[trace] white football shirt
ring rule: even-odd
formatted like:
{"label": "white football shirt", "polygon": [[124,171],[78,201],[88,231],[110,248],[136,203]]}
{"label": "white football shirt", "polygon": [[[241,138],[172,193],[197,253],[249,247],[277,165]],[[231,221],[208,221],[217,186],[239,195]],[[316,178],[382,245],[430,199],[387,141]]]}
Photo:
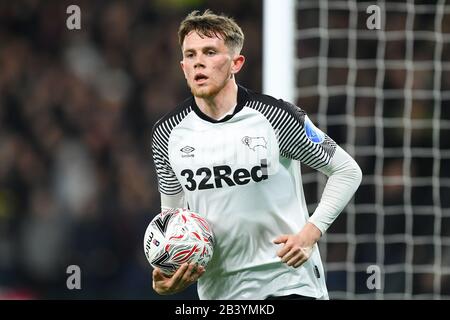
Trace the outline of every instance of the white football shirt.
{"label": "white football shirt", "polygon": [[328,298],[324,272],[317,243],[309,260],[299,268],[290,267],[280,261],[276,254],[280,246],[273,244],[272,240],[283,234],[298,233],[309,219],[302,186],[300,162],[316,169],[324,168],[330,163],[337,147],[334,141],[313,125],[303,110],[287,102],[265,95],[257,94],[239,86],[237,105],[232,113],[219,120],[211,119],[200,111],[192,96],[155,124],[152,137],[152,152],[158,178],[159,189],[162,194],[168,196],[183,194],[188,208],[204,216],[210,222],[215,238],[214,254],[205,273],[198,281],[198,291],[200,299],[263,299],[269,296],[297,294],[323,299]]}

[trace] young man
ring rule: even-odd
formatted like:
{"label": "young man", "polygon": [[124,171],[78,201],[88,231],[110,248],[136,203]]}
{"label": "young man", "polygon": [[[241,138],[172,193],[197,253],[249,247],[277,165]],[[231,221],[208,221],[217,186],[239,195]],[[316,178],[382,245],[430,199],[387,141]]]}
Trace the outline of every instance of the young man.
{"label": "young man", "polygon": [[[302,298],[328,299],[325,277],[317,242],[352,197],[361,181],[361,170],[354,160],[330,138],[313,124],[303,110],[285,101],[252,92],[236,84],[235,76],[243,66],[245,59],[240,53],[244,40],[243,30],[230,18],[214,14],[208,10],[201,14],[195,10],[180,24],[179,37],[183,57],[181,67],[193,95],[164,117],[155,125],[152,138],[152,150],[158,178],[162,209],[185,207],[204,216],[210,223],[216,240],[213,257],[206,270],[185,264],[171,277],[167,277],[157,267],[153,272],[153,289],[160,294],[172,294],[180,291],[198,280],[199,299],[233,299]],[[329,177],[319,205],[313,214],[309,216],[303,193],[300,166],[300,161],[320,171]]]}

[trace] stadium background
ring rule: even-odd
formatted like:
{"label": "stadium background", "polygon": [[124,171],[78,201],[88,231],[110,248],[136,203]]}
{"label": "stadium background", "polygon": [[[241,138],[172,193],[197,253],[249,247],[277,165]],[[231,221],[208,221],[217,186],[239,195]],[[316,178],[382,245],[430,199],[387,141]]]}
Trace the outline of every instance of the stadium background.
{"label": "stadium background", "polygon": [[[243,53],[248,58],[237,82],[256,91],[262,91],[262,1],[213,0],[57,1],[25,1],[0,3],[0,298],[54,298],[197,299],[195,285],[179,295],[160,297],[151,290],[151,272],[142,250],[142,238],[147,224],[159,210],[159,196],[149,146],[151,129],[156,120],[189,94],[178,63],[181,57],[176,35],[179,22],[190,10],[207,8],[233,16],[243,29],[246,37]],[[365,6],[371,2],[331,1],[298,1],[296,16],[299,30],[297,37],[297,102],[315,122],[356,158],[365,175],[361,188],[321,242],[331,298],[445,298],[450,296],[450,196],[450,141],[449,68],[450,5],[412,2],[387,15],[382,33],[367,35]],[[323,177],[305,168],[305,195],[312,211],[325,181]],[[366,267],[377,264],[383,272],[382,288],[374,292],[366,288]],[[66,7],[71,4],[80,5],[82,29],[71,31],[66,28]],[[70,265],[80,265],[82,290],[66,289],[66,268]],[[418,41],[413,40],[418,31],[429,31]],[[400,31],[390,42],[388,30]]]}

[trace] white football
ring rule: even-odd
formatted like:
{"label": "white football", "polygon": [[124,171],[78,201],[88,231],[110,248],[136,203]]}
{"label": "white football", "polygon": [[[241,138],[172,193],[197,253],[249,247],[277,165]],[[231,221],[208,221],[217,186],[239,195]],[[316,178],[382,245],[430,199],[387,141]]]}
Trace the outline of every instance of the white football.
{"label": "white football", "polygon": [[185,209],[170,209],[162,212],[155,216],[148,226],[145,233],[144,240],[144,251],[147,259],[151,266],[160,268],[162,272],[168,275],[172,274],[184,263],[197,263],[206,268],[213,254],[214,239],[212,231],[208,223],[203,217],[198,214]]}

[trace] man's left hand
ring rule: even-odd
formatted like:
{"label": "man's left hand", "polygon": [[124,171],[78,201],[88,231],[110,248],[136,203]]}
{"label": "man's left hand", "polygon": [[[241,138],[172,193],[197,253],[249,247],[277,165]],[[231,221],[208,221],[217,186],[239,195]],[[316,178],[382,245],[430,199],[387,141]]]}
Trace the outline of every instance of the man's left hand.
{"label": "man's left hand", "polygon": [[308,222],[305,226],[300,232],[296,234],[282,235],[276,238],[273,242],[276,244],[284,244],[282,248],[277,251],[277,256],[281,257],[281,261],[289,266],[294,266],[292,267],[297,268],[309,259],[313,250],[315,244],[321,236],[320,230],[313,224]]}

